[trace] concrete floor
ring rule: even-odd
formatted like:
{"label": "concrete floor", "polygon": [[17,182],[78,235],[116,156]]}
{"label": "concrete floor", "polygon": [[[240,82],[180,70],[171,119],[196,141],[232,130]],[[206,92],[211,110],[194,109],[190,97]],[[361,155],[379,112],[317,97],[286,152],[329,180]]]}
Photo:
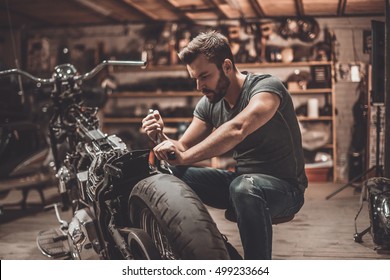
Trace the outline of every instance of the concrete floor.
{"label": "concrete floor", "polygon": [[[388,251],[381,250],[374,245],[370,234],[366,234],[363,238],[363,244],[354,242],[353,237],[355,232],[354,219],[359,207],[360,194],[355,192],[355,188],[349,187],[327,201],[325,197],[341,186],[340,184],[326,183],[311,183],[306,193],[306,201],[304,206],[291,222],[274,226],[273,252],[273,259],[292,259],[299,260],[314,259],[318,260],[333,259],[390,259],[390,255]],[[38,194],[32,191],[28,199],[28,211],[23,211],[18,207],[4,207],[4,214],[0,216],[0,260],[43,260],[47,258],[41,254],[37,248],[35,239],[38,232],[42,230],[59,226],[53,210],[43,211],[39,204],[40,200]],[[210,213],[216,222],[220,231],[227,236],[229,240],[241,254],[243,253],[236,224],[228,221],[224,217],[224,211],[216,209],[209,208]],[[367,202],[364,202],[363,209],[357,221],[358,231],[362,231],[369,226],[369,220]],[[19,201],[21,197],[20,192],[11,192],[7,197],[0,200],[1,204]],[[49,188],[44,191],[48,203],[57,200],[57,192],[55,188]],[[71,213],[65,212],[63,218],[68,220]]]}

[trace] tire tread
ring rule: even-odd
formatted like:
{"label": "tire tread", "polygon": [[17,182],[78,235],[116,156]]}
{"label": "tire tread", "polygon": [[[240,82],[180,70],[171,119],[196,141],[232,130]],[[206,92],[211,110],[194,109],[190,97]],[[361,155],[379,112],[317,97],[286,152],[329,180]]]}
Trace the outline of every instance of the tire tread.
{"label": "tire tread", "polygon": [[221,234],[206,208],[196,194],[182,181],[172,175],[164,174],[157,174],[140,181],[133,189],[129,198],[130,216],[132,221],[135,225],[139,225],[138,217],[142,207],[148,207],[153,214],[176,253],[179,254],[181,259],[230,259]]}

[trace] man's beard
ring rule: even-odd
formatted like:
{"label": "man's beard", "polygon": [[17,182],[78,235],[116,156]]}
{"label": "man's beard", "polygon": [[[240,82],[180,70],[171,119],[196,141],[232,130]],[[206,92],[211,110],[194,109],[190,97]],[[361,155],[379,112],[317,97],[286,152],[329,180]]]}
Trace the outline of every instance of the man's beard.
{"label": "man's beard", "polygon": [[230,81],[226,75],[221,71],[220,72],[220,76],[215,90],[205,89],[202,90],[202,93],[205,94],[208,99],[210,103],[214,104],[218,102],[223,99],[227,92],[227,90],[230,84]]}

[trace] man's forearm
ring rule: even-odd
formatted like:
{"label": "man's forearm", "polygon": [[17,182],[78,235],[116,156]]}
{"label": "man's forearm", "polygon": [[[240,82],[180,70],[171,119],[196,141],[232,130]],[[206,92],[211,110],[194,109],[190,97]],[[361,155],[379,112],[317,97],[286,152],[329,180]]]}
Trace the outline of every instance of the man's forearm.
{"label": "man's forearm", "polygon": [[179,140],[175,140],[170,138],[164,133],[160,133],[160,137],[159,135],[161,141],[165,141],[167,140],[171,142],[176,146],[178,150],[183,151],[185,151],[187,149],[180,140],[179,138]]}
{"label": "man's forearm", "polygon": [[236,125],[232,122],[228,122],[221,126],[217,129],[201,142],[188,149],[184,151],[184,156],[185,164],[190,164],[204,160],[209,159],[213,157],[221,155],[229,151],[242,141],[243,135],[240,127]]}

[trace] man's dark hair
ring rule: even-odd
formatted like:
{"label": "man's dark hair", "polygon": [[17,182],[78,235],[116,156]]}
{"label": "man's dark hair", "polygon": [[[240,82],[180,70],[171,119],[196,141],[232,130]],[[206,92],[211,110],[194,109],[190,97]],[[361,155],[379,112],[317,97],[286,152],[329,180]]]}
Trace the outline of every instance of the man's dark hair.
{"label": "man's dark hair", "polygon": [[209,31],[204,33],[201,33],[193,39],[191,41],[178,55],[182,62],[186,64],[190,64],[201,54],[205,55],[205,56],[209,62],[216,64],[217,68],[222,70],[222,65],[225,59],[230,59],[232,62],[234,70],[235,66],[232,52],[227,38],[220,33],[216,31]]}

